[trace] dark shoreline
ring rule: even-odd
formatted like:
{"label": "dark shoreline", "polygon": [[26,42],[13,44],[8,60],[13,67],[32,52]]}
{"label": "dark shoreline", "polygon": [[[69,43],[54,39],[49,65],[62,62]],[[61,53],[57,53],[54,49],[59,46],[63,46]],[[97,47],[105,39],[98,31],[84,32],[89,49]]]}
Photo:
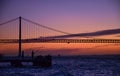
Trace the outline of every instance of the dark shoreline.
{"label": "dark shoreline", "polygon": [[53,59],[59,59],[61,58],[64,59],[62,58],[67,59],[115,59],[120,60],[120,55],[75,55],[77,56],[74,55],[72,56],[53,56]]}

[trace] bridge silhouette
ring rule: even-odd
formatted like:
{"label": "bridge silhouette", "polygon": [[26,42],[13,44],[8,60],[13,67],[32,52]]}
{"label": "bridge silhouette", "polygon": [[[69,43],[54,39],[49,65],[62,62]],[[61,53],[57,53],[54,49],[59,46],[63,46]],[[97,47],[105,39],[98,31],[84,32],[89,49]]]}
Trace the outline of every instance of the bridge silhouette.
{"label": "bridge silhouette", "polygon": [[[0,39],[0,43],[19,43],[19,56],[21,56],[21,51],[22,49],[21,49],[21,45],[22,43],[120,43],[120,39],[101,39],[102,38],[98,39],[98,38],[93,38],[93,37],[90,37],[90,38],[87,37],[89,36],[89,33],[87,34],[79,36],[82,37],[82,39],[81,38],[72,38],[72,37],[71,38],[69,37],[68,39],[67,36],[74,35],[75,35],[67,32],[66,32],[56,29],[50,27],[51,27],[45,26],[38,23],[37,23],[31,20],[22,17],[17,17],[18,18],[12,19],[8,21],[0,24],[0,27],[6,26],[7,27],[9,25],[9,27],[11,27],[12,29],[8,30],[8,34],[5,34],[7,32],[7,30],[6,31],[4,31],[4,27],[3,30],[4,32],[3,33],[1,33],[2,34]],[[13,32],[13,30],[17,30],[17,33]],[[9,24],[12,23],[11,25],[14,25],[14,26],[11,26]],[[14,36],[15,34],[18,34],[16,36]],[[9,37],[13,35],[14,37]],[[13,23],[16,21],[16,24]],[[11,31],[12,30],[12,32],[10,33],[9,31]],[[28,27],[26,27],[26,24]],[[32,25],[32,28],[31,28],[31,25]],[[42,30],[45,30],[45,31],[42,31]],[[51,33],[51,34],[48,34],[48,33]],[[16,27],[16,29],[14,27]],[[48,31],[46,32],[46,30]],[[25,31],[27,31],[27,33]],[[14,33],[14,35],[12,33]],[[7,35],[10,35],[10,36]],[[23,29],[25,29],[23,30]],[[41,29],[43,29],[41,30]],[[28,30],[30,30],[28,31]],[[35,32],[33,33],[33,32]],[[60,33],[58,34],[58,33]],[[87,35],[85,36],[85,35]],[[66,36],[66,38],[65,37]],[[26,23],[25,23],[26,22]],[[12,27],[13,27],[13,28]],[[25,27],[25,28],[24,28]],[[49,32],[50,31],[50,32]],[[5,32],[5,33],[4,32]],[[44,32],[45,32],[45,33]],[[43,33],[43,34],[42,33]],[[91,34],[91,33],[90,33]],[[46,34],[47,34],[47,35]],[[3,35],[4,35],[4,36]]]}
{"label": "bridge silhouette", "polygon": [[[19,38],[21,36],[22,36],[22,32],[21,34],[22,30],[22,28],[20,28],[26,26],[21,24],[22,22],[22,20],[29,22],[29,23],[39,27],[41,27],[45,29],[54,31],[55,32],[61,33],[62,35],[47,36],[39,36],[35,38],[32,38],[22,39],[22,37],[21,38],[21,41],[24,43],[30,43],[39,42],[43,43],[41,42],[48,43],[46,42],[51,43],[68,43],[66,42],[73,43],[120,43],[120,39],[103,39],[99,38],[98,40],[98,38],[88,37],[88,35],[84,36],[79,36],[83,38],[82,39],[78,38],[77,39],[73,38],[68,39],[70,38],[64,38],[63,36],[63,38],[60,36],[68,35],[68,36],[72,34],[67,32],[66,32],[56,29],[46,26],[40,24],[25,18],[21,17],[17,17],[17,18],[10,20],[6,22],[0,24],[0,26],[2,26],[8,24],[17,20],[19,20],[18,26],[20,27],[18,27],[19,33],[18,31]],[[6,38],[2,39],[4,38],[0,38],[0,43],[15,43],[19,42],[19,39],[15,39],[13,38],[14,39],[9,38],[11,39]],[[35,31],[37,31],[36,28]],[[12,27],[11,25],[10,27]],[[73,33],[72,35],[74,35]]]}

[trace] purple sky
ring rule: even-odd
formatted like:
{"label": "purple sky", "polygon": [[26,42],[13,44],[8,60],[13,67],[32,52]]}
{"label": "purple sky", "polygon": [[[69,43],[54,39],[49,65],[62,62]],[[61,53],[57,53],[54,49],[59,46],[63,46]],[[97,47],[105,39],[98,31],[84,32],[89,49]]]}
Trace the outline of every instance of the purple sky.
{"label": "purple sky", "polygon": [[111,29],[115,29],[120,28],[120,1],[118,0],[0,0],[0,22],[2,22],[21,16],[28,19],[32,20],[41,24],[61,30],[71,33],[79,33],[92,32],[102,30]]}

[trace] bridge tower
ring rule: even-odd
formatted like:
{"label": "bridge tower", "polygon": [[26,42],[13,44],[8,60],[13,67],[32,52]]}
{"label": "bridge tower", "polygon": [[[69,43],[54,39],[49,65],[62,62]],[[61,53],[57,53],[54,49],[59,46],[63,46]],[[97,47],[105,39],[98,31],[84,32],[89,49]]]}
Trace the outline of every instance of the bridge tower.
{"label": "bridge tower", "polygon": [[19,53],[18,51],[18,57],[21,57],[21,47],[22,49],[21,44],[22,44],[21,37],[21,15],[19,18],[19,51],[18,49]]}

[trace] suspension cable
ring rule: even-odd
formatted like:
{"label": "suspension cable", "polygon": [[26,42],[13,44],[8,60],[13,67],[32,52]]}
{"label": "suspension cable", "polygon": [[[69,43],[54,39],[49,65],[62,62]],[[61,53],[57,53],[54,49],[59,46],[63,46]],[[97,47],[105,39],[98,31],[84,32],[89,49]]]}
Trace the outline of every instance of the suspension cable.
{"label": "suspension cable", "polygon": [[[58,32],[68,35],[72,33],[65,32],[57,29],[56,29],[46,26],[40,24],[32,21],[28,19],[22,17],[22,19],[26,21],[36,25],[44,28]],[[89,38],[87,37],[81,37],[84,38]],[[94,37],[89,37],[92,38]]]}
{"label": "suspension cable", "polygon": [[21,18],[24,20],[36,25],[44,28],[58,32],[66,34],[70,34],[71,33],[64,32],[60,30],[55,29],[50,27],[45,26],[38,23],[32,21],[25,18]]}
{"label": "suspension cable", "polygon": [[0,26],[4,25],[13,21],[17,20],[18,18],[19,17],[12,19],[3,23],[0,24]]}

